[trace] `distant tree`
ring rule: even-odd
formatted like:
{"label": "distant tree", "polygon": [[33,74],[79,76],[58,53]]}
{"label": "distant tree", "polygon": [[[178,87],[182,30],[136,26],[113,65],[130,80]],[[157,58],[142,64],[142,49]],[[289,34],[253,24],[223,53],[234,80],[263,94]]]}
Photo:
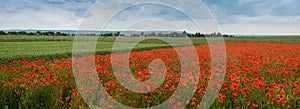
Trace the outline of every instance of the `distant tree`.
{"label": "distant tree", "polygon": [[205,37],[205,35],[200,33],[201,32],[197,32],[195,35],[195,37]]}
{"label": "distant tree", "polygon": [[142,33],[139,35],[143,37],[145,35],[144,32],[140,32]]}
{"label": "distant tree", "polygon": [[18,33],[17,31],[17,35],[27,35],[27,32],[23,31],[19,31]]}
{"label": "distant tree", "polygon": [[155,31],[154,33],[153,31],[150,35],[150,37],[155,37],[156,35]]}
{"label": "distant tree", "polygon": [[36,35],[41,35],[41,32],[40,31],[36,31]]}
{"label": "distant tree", "polygon": [[87,34],[87,36],[96,36],[96,34],[94,33],[90,33],[92,34]]}
{"label": "distant tree", "polygon": [[217,35],[217,37],[222,37],[222,33],[218,32]]}
{"label": "distant tree", "polygon": [[137,34],[133,34],[129,36],[133,37],[139,37],[141,35]]}
{"label": "distant tree", "polygon": [[113,33],[106,33],[104,34],[100,34],[100,36],[113,36]]}
{"label": "distant tree", "polygon": [[34,35],[34,33],[32,32],[28,33],[26,34],[28,35]]}
{"label": "distant tree", "polygon": [[45,33],[45,35],[50,36],[54,36],[55,34],[55,32],[51,31],[49,31]]}
{"label": "distant tree", "polygon": [[187,36],[190,37],[195,37],[195,34],[192,33],[188,33]]}
{"label": "distant tree", "polygon": [[57,32],[56,31],[55,36],[61,36],[63,34],[61,32]]}
{"label": "distant tree", "polygon": [[56,32],[55,35],[56,36],[67,36],[67,34],[65,33],[60,32]]}
{"label": "distant tree", "polygon": [[113,35],[115,36],[120,36],[120,32],[118,32]]}
{"label": "distant tree", "polygon": [[235,37],[232,35],[223,35],[223,37]]}
{"label": "distant tree", "polygon": [[176,37],[177,35],[177,33],[175,32],[171,32],[170,35],[172,37]]}
{"label": "distant tree", "polygon": [[182,34],[183,37],[186,37],[187,36],[187,32],[185,31],[183,31]]}
{"label": "distant tree", "polygon": [[164,35],[162,33],[158,33],[157,35],[158,37],[162,37]]}
{"label": "distant tree", "polygon": [[15,32],[9,32],[6,34],[13,35],[17,35],[17,32],[13,31]]}
{"label": "distant tree", "polygon": [[7,35],[7,33],[3,31],[0,31],[0,35]]}

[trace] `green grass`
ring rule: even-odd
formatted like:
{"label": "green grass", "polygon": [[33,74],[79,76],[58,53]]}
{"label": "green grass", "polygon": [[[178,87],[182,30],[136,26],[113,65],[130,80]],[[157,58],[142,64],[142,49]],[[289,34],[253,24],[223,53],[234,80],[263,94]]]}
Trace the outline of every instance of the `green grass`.
{"label": "green grass", "polygon": [[0,42],[26,42],[41,41],[73,41],[74,39],[74,37],[70,36],[36,36],[20,35],[1,35],[0,38]]}
{"label": "green grass", "polygon": [[[73,47],[73,42],[67,41],[62,41],[58,42],[56,41],[46,42],[40,41],[38,42],[0,42],[0,58],[1,62],[0,63],[8,63],[6,62],[22,59],[26,59],[30,60],[37,59],[45,58],[48,59],[52,59],[71,56],[72,51]],[[111,52],[114,42],[98,42],[95,49],[96,53],[105,54],[107,54]],[[157,48],[167,47],[170,45],[166,44],[158,44],[140,43],[142,44],[137,44],[134,49],[135,50],[139,50]],[[116,50],[127,50],[126,46],[130,44],[131,43],[120,43],[125,47],[123,48],[116,48]]]}
{"label": "green grass", "polygon": [[[12,36],[9,35],[5,36],[0,36],[0,63],[8,63],[11,61],[27,59],[29,60],[46,58],[44,59],[52,59],[71,56],[72,52],[73,44],[74,37],[62,36]],[[144,40],[136,45],[133,50],[139,51],[142,50],[146,50],[158,48],[162,48],[171,47],[168,43],[154,38],[145,40],[147,38],[133,37],[120,37],[122,46],[121,48],[117,48],[117,50],[126,50],[128,45],[133,43],[139,40]],[[288,43],[300,43],[300,37],[292,36],[285,37],[242,37],[228,38],[224,38],[226,42],[265,42]],[[113,37],[99,37],[96,49],[95,48],[96,53],[101,54],[106,54],[111,53],[112,47],[117,38]],[[206,38],[189,38],[195,45],[203,44],[207,44]],[[162,38],[171,42],[180,43],[184,45],[186,41],[181,38]]]}

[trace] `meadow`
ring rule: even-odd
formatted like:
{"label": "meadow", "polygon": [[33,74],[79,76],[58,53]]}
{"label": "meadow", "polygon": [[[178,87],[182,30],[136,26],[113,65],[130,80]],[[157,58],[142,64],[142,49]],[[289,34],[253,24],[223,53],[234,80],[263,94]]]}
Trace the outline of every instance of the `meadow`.
{"label": "meadow", "polygon": [[[73,75],[73,67],[89,66],[93,63],[84,57],[76,60],[82,60],[86,63],[78,63],[77,66],[72,66],[72,60],[70,56],[72,49],[73,37],[25,36],[1,36],[0,41],[1,60],[0,75],[0,108],[8,109],[27,108],[38,108],[36,109],[49,108],[65,109],[72,108],[88,108],[79,91],[93,92],[98,93],[94,87],[87,86],[83,89],[78,89],[74,80],[74,76],[83,75],[88,72],[83,72]],[[236,37],[234,38],[225,38],[226,44],[227,58],[225,78],[220,91],[211,107],[212,109],[219,108],[279,108],[296,109],[300,108],[300,37]],[[111,49],[115,39],[114,37],[100,37],[97,44],[95,56],[86,56],[89,57],[95,57],[96,71],[101,81],[92,84],[102,84],[110,97],[127,106],[138,108],[143,108],[155,106],[163,102],[168,100],[170,108],[199,108],[201,100],[205,94],[206,89],[211,73],[210,51],[205,38],[191,38],[197,52],[199,63],[191,63],[188,65],[180,65],[179,58],[174,49],[167,43],[159,40],[151,39],[145,40],[135,46],[134,51],[130,53],[130,63],[131,73],[138,81],[145,81],[151,78],[148,66],[150,62],[156,59],[160,59],[166,64],[166,78],[161,86],[155,86],[156,91],[140,94],[127,89],[120,84],[116,79],[112,70],[111,57]],[[180,75],[180,69],[188,66],[199,66],[201,69],[200,74],[197,78],[199,82],[195,83],[195,78],[185,82],[185,84],[196,84],[195,90],[192,99],[181,102],[172,102],[175,98],[170,96],[179,88],[185,87],[179,84],[180,76],[188,76],[186,75]],[[95,100],[95,105],[102,103],[105,108],[109,108],[115,106],[112,104]],[[126,38],[126,40],[120,43],[125,45],[133,42],[135,38]],[[194,68],[188,71],[192,73],[199,73]],[[83,67],[83,71],[91,71],[92,69]],[[82,76],[83,81],[91,78]],[[150,87],[155,87],[153,86],[145,86],[145,91]],[[194,54],[184,54],[188,57]],[[116,56],[121,56],[121,53]],[[117,48],[121,50],[124,48]]]}

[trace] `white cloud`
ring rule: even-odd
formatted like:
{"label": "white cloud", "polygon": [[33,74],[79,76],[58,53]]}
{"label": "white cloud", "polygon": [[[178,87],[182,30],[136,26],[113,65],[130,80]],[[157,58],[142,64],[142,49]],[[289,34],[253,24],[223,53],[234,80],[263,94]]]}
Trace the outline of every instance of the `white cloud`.
{"label": "white cloud", "polygon": [[239,23],[243,23],[246,24],[244,23],[253,24],[295,24],[300,23],[300,15],[298,16],[275,16],[267,15],[263,15],[261,16],[251,17],[243,16],[239,16],[236,18]]}
{"label": "white cloud", "polygon": [[300,34],[299,28],[300,26],[300,16],[277,16],[263,15],[261,16],[254,17],[240,16],[236,16],[237,22],[238,23],[230,24],[224,24],[220,25],[222,32],[230,34],[255,34]]}
{"label": "white cloud", "polygon": [[[166,22],[177,25],[184,30],[192,32],[199,32],[198,28],[194,24],[189,17],[193,17],[196,19],[191,19],[197,22],[201,25],[198,25],[203,27],[202,29],[206,31],[207,33],[211,32],[218,31],[216,26],[210,26],[216,22],[211,22],[212,18],[213,18],[204,6],[199,5],[200,1],[198,4],[190,2],[193,0],[187,1],[183,4],[176,1],[172,1],[171,5],[165,5],[166,1],[161,4],[155,4],[154,2],[149,4],[138,5],[131,7],[129,7],[135,4],[143,3],[142,1],[138,2],[131,2],[135,0],[129,0],[120,2],[115,0],[115,4],[108,3],[114,1],[107,1],[99,2],[92,8],[91,12],[87,14],[88,16],[84,18],[80,29],[96,29],[100,30],[102,26],[106,21],[111,20],[111,21],[108,25],[104,30],[121,30],[125,28],[135,22],[147,19],[159,19]],[[165,30],[171,30],[171,27],[167,29],[167,24],[159,23],[149,24],[149,22],[144,22],[147,29],[153,30],[157,30],[157,26],[166,27]],[[136,30],[142,29],[137,26],[136,26]],[[184,10],[180,10],[183,6]],[[118,5],[116,6],[117,3],[121,3]],[[186,13],[180,13],[184,11]],[[121,13],[117,12],[121,11]],[[113,17],[113,15],[117,15]]]}
{"label": "white cloud", "polygon": [[223,33],[227,34],[231,34],[248,35],[298,35],[300,34],[299,29],[297,29],[300,25],[288,25],[290,26],[284,25],[267,25],[263,24],[259,25],[247,24],[230,24],[228,25],[222,25],[220,26]]}
{"label": "white cloud", "polygon": [[18,14],[5,16],[1,16],[0,27],[0,29],[67,29],[76,29],[78,26],[80,22],[81,18],[77,16],[73,15],[75,14],[66,10],[59,9],[50,7],[45,7],[40,10],[35,10],[27,9],[20,12]]}
{"label": "white cloud", "polygon": [[[92,10],[83,17],[88,8],[94,4],[93,0],[88,0],[83,2],[59,0],[52,1],[30,0],[22,1],[14,0],[12,1],[0,1],[0,29],[77,29],[82,24],[79,29],[100,30],[103,24],[121,9],[125,8],[134,4],[135,3],[141,3],[144,1],[126,0],[99,0]],[[300,15],[298,10],[300,7],[299,0],[263,0],[236,0],[236,2],[231,2],[223,0],[221,2],[217,2],[214,0],[203,0],[209,3],[209,7],[220,24],[221,30],[225,33],[236,33],[259,34],[263,33],[276,34],[281,34],[285,33],[290,34],[300,34],[297,29],[300,27]],[[200,30],[188,19],[175,12],[167,11],[161,7],[142,7],[141,8],[131,9],[133,10],[128,9],[128,13],[122,14],[112,21],[113,23],[109,25],[107,29],[116,30],[122,29],[135,22],[150,18],[159,19],[164,22],[149,21],[137,23],[139,24],[130,28],[132,29],[157,29],[159,28],[167,30],[177,29],[179,28],[168,27],[174,25],[179,25],[180,30],[186,30],[190,32],[196,32]],[[215,31],[218,29],[212,24],[215,24],[209,12],[205,12],[205,7],[197,5],[191,2],[193,0],[186,0],[185,3],[178,3],[179,0],[165,1],[167,0],[159,0],[167,3],[171,3],[174,8],[179,7],[185,7],[185,11],[187,10],[191,12],[195,15],[200,15],[193,21],[200,22],[200,29],[207,31]]]}

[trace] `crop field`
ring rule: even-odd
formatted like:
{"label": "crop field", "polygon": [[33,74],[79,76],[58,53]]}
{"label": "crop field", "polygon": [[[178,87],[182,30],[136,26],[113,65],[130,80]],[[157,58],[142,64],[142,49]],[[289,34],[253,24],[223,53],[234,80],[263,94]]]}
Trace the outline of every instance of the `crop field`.
{"label": "crop field", "polygon": [[[210,50],[205,38],[191,38],[195,48],[198,61],[190,61],[190,63],[181,65],[179,57],[174,48],[170,48],[170,45],[163,41],[152,39],[145,40],[136,45],[132,52],[130,52],[129,64],[130,72],[133,78],[126,80],[124,84],[119,82],[116,76],[124,78],[130,75],[115,75],[111,56],[123,57],[123,54],[110,54],[116,38],[112,37],[99,37],[96,49],[96,55],[89,55],[72,59],[71,57],[74,37],[20,36],[0,36],[0,59],[1,63],[0,70],[0,108],[8,109],[27,108],[39,109],[44,108],[67,109],[90,108],[100,105],[106,108],[111,108],[115,106],[115,102],[105,102],[109,99],[113,99],[124,105],[135,108],[146,108],[159,105],[165,101],[168,105],[164,108],[200,108],[200,103],[207,90],[215,91],[215,89],[206,89],[212,74],[211,55]],[[225,77],[223,82],[215,85],[221,88],[219,93],[214,100],[210,108],[214,109],[233,108],[260,108],[267,109],[271,108],[292,109],[300,109],[300,37],[281,37],[245,37],[225,38],[226,52],[226,68]],[[162,75],[165,76],[161,85],[142,86],[141,90],[148,93],[140,93],[130,90],[123,86],[126,82],[134,79],[143,82],[153,78],[157,78]],[[185,87],[192,84],[194,85],[191,99],[183,100],[177,102],[177,96],[172,96],[178,89],[182,89],[181,94],[187,94]],[[156,64],[151,62],[159,58],[164,64],[165,70],[157,69],[153,71],[162,72],[157,77],[151,74],[149,64]],[[80,88],[79,89],[75,81],[75,77],[81,77],[78,81],[83,82],[89,80],[93,82]],[[192,74],[199,73],[199,75],[181,75],[181,70],[192,66],[199,66],[200,70],[193,67],[186,72]],[[94,85],[101,84],[109,96],[105,98]],[[135,42],[134,38],[127,38],[119,43],[125,47],[129,44]],[[97,74],[98,78],[92,78],[88,76],[93,70]],[[183,56],[188,58],[196,55],[187,53]],[[184,51],[192,46],[179,47]],[[75,68],[82,68],[80,72],[73,72]],[[114,66],[126,66],[123,62]],[[182,81],[180,77],[188,78],[188,81]],[[89,57],[94,57],[96,61],[90,61]],[[96,95],[88,96],[90,93],[96,93]],[[127,48],[116,48],[119,50],[123,50]],[[95,68],[85,66],[94,66],[91,64],[95,64]],[[180,39],[174,39],[174,41],[180,41]],[[127,72],[117,68],[121,72]]]}
{"label": "crop field", "polygon": [[[0,57],[1,63],[7,63],[11,61],[28,59],[26,60],[41,59],[43,58],[48,59],[53,59],[63,57],[65,58],[70,56],[72,53],[72,49],[73,45],[74,37],[70,36],[17,36],[9,35],[7,36],[0,36]],[[300,37],[292,36],[286,37],[278,36],[276,37],[246,37],[226,38],[223,39],[227,42],[266,42],[287,43],[292,43],[290,44],[300,43]],[[170,45],[163,41],[152,38],[153,39],[148,39],[141,42],[135,46],[134,50],[140,51],[143,50],[147,50],[157,48],[163,48],[170,47]],[[97,46],[95,49],[96,52],[100,54],[106,54],[110,53],[114,43],[116,39],[115,37],[99,37],[98,40]],[[120,38],[123,39],[120,43],[122,43],[126,46],[127,43],[133,43],[137,39],[144,39],[146,38],[132,37],[134,38],[126,37],[127,38]],[[189,38],[195,45],[207,44],[206,39],[204,38]],[[165,38],[173,40],[173,42],[180,41],[180,38]],[[116,48],[121,50],[127,48]]]}
{"label": "crop field", "polygon": [[[67,41],[58,42],[56,41],[50,41],[46,42],[40,41],[38,42],[0,42],[1,49],[0,50],[0,60],[4,61],[8,61],[22,59],[28,59],[32,58],[33,59],[48,58],[53,59],[51,58],[62,57],[67,57],[71,55],[72,50],[73,46],[73,42]],[[97,44],[96,51],[102,53],[106,54],[111,51],[112,45],[113,47],[114,42],[98,42]],[[141,44],[138,44],[135,48],[135,50],[139,49],[161,47],[165,47],[169,45],[165,44],[154,44],[145,43]],[[122,43],[125,47],[128,43]],[[121,50],[125,48],[117,48]]]}

